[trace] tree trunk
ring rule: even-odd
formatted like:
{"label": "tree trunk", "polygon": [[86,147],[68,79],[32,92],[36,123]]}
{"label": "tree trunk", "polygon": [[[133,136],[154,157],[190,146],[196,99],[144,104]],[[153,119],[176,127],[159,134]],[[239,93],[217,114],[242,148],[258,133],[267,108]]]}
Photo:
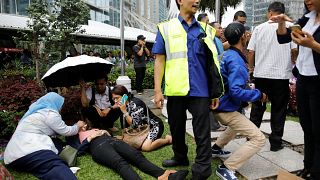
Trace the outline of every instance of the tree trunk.
{"label": "tree trunk", "polygon": [[39,62],[40,58],[39,54],[40,50],[39,49],[39,45],[38,38],[36,33],[33,33],[33,37],[34,49],[35,57],[36,73],[36,80],[39,85],[40,83],[40,73]]}

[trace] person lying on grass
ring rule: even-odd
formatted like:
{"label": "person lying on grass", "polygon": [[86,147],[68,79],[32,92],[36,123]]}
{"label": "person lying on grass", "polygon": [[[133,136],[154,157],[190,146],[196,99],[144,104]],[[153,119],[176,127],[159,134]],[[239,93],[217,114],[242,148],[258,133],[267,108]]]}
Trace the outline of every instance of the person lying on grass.
{"label": "person lying on grass", "polygon": [[[147,124],[148,117],[149,115],[150,130],[149,134],[146,139],[143,143],[141,149],[143,151],[152,151],[161,147],[168,144],[172,144],[172,139],[171,135],[166,135],[165,138],[161,138],[164,130],[164,126],[162,120],[151,112],[143,101],[138,98],[132,96],[125,87],[121,85],[116,85],[111,91],[112,96],[114,103],[115,101],[115,106],[120,107],[121,112],[123,113],[123,117],[125,121],[125,127],[131,126],[133,128],[137,128],[143,124]],[[128,95],[128,99],[124,103],[120,102],[124,95]]]}
{"label": "person lying on grass", "polygon": [[185,179],[188,173],[188,170],[181,170],[177,171],[173,170],[165,170],[157,166],[145,158],[142,153],[121,140],[111,137],[109,133],[105,130],[95,129],[87,130],[87,126],[84,126],[80,132],[77,141],[82,144],[77,148],[82,152],[89,148],[94,161],[100,164],[110,168],[116,171],[123,179],[128,180],[137,180],[141,179],[139,176],[130,165],[136,166],[139,169],[145,173],[150,175],[160,180],[172,180]]}

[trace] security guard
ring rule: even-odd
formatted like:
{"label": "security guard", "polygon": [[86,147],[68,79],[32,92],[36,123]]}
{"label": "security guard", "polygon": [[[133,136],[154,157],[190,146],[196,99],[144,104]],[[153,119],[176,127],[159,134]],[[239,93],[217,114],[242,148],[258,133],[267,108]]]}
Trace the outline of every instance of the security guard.
{"label": "security guard", "polygon": [[194,135],[197,146],[197,153],[195,161],[192,167],[192,175],[193,179],[207,179],[211,174],[210,126],[209,115],[209,108],[214,109],[218,107],[219,103],[218,97],[223,93],[223,87],[216,47],[213,41],[214,31],[211,26],[196,21],[194,15],[199,8],[199,0],[176,0],[180,13],[178,17],[157,25],[159,29],[153,49],[153,53],[156,54],[156,58],[154,70],[155,91],[155,102],[158,107],[162,107],[164,98],[161,89],[163,76],[165,76],[164,94],[167,96],[167,101],[168,119],[173,140],[173,149],[174,155],[171,159],[163,161],[163,167],[180,166],[189,166],[189,161],[187,155],[188,148],[185,142],[186,118],[186,109],[192,114],[193,118],[192,122]]}

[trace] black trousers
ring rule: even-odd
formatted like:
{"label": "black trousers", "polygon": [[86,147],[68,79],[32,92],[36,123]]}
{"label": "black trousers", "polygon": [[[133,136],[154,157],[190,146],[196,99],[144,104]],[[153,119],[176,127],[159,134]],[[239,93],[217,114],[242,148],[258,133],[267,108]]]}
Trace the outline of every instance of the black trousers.
{"label": "black trousers", "polygon": [[[271,146],[279,147],[282,143],[282,139],[286,117],[287,106],[289,97],[289,80],[271,79],[259,78],[255,78],[255,87],[261,91],[267,94],[268,98],[271,102],[271,134],[269,137],[269,139]],[[263,115],[266,109],[266,103],[262,103],[261,101],[257,101],[252,103],[252,107],[250,115],[250,120],[259,128],[262,122]]]}
{"label": "black trousers", "polygon": [[299,75],[296,86],[297,98],[297,104],[300,123],[304,132],[304,142],[305,146],[304,153],[304,164],[305,168],[310,169],[312,176],[316,179],[320,179],[320,79],[318,76],[314,76],[310,77]]}
{"label": "black trousers", "polygon": [[114,123],[122,114],[121,110],[119,108],[115,109],[113,109],[108,113],[106,117],[100,117],[100,116],[97,111],[93,106],[89,106],[91,107],[86,108],[83,110],[85,115],[86,115],[92,124],[92,127],[95,128],[100,128],[104,129],[111,128],[114,126]]}
{"label": "black trousers", "polygon": [[135,67],[134,70],[135,68],[136,76],[136,88],[137,92],[141,92],[143,91],[142,84],[145,77],[145,75],[146,67]]}
{"label": "black trousers", "polygon": [[186,114],[186,110],[189,110],[193,117],[192,122],[195,139],[197,145],[195,162],[192,167],[192,174],[193,179],[204,179],[208,178],[211,174],[211,153],[210,134],[209,105],[209,98],[191,97],[174,97],[170,96],[172,97],[168,97],[167,107],[168,115],[168,120],[172,137],[173,142],[172,147],[174,154],[174,159],[179,160],[186,160],[189,158],[187,156],[188,148],[185,142],[186,124],[187,115]]}
{"label": "black trousers", "polygon": [[92,156],[93,160],[98,163],[113,169],[125,180],[139,180],[141,179],[137,173],[133,169],[130,164],[135,166],[139,169],[145,173],[150,175],[156,178],[162,175],[165,171],[159,167],[155,165],[146,159],[141,152],[133,148],[129,145],[122,141],[108,136],[100,136],[93,140],[90,145],[90,149]]}

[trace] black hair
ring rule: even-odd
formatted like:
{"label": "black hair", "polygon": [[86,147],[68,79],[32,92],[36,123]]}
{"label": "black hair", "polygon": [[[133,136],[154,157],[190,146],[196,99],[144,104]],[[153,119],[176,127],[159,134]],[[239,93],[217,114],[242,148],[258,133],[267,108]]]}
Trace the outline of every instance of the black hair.
{"label": "black hair", "polygon": [[208,14],[206,13],[202,13],[198,15],[197,20],[198,21],[200,21],[204,18],[208,16]]}
{"label": "black hair", "polygon": [[304,15],[310,13],[310,11],[307,6],[305,2],[304,5],[305,8],[304,11]]}
{"label": "black hair", "polygon": [[122,85],[116,85],[111,91],[112,94],[123,96],[125,94],[129,95],[128,96],[128,100],[130,101],[133,97],[133,95],[129,92],[128,91],[126,87]]}
{"label": "black hair", "polygon": [[270,4],[268,8],[268,11],[270,11],[278,13],[282,14],[280,13],[285,13],[285,7],[283,3],[279,2],[274,2]]}
{"label": "black hair", "polygon": [[226,28],[224,34],[225,38],[227,39],[230,45],[234,45],[238,43],[240,39],[243,35],[245,33],[245,29],[244,25],[238,22],[233,22],[235,23],[230,23]]}
{"label": "black hair", "polygon": [[180,10],[180,5],[178,4],[178,0],[176,0],[176,4],[179,10]]}
{"label": "black hair", "polygon": [[247,17],[247,16],[245,12],[240,10],[241,11],[237,11],[234,15],[234,21],[238,19],[238,17]]}
{"label": "black hair", "polygon": [[108,76],[106,75],[103,75],[99,76],[99,77],[95,79],[95,83],[97,80],[103,79],[107,82],[105,83],[108,83]]}

